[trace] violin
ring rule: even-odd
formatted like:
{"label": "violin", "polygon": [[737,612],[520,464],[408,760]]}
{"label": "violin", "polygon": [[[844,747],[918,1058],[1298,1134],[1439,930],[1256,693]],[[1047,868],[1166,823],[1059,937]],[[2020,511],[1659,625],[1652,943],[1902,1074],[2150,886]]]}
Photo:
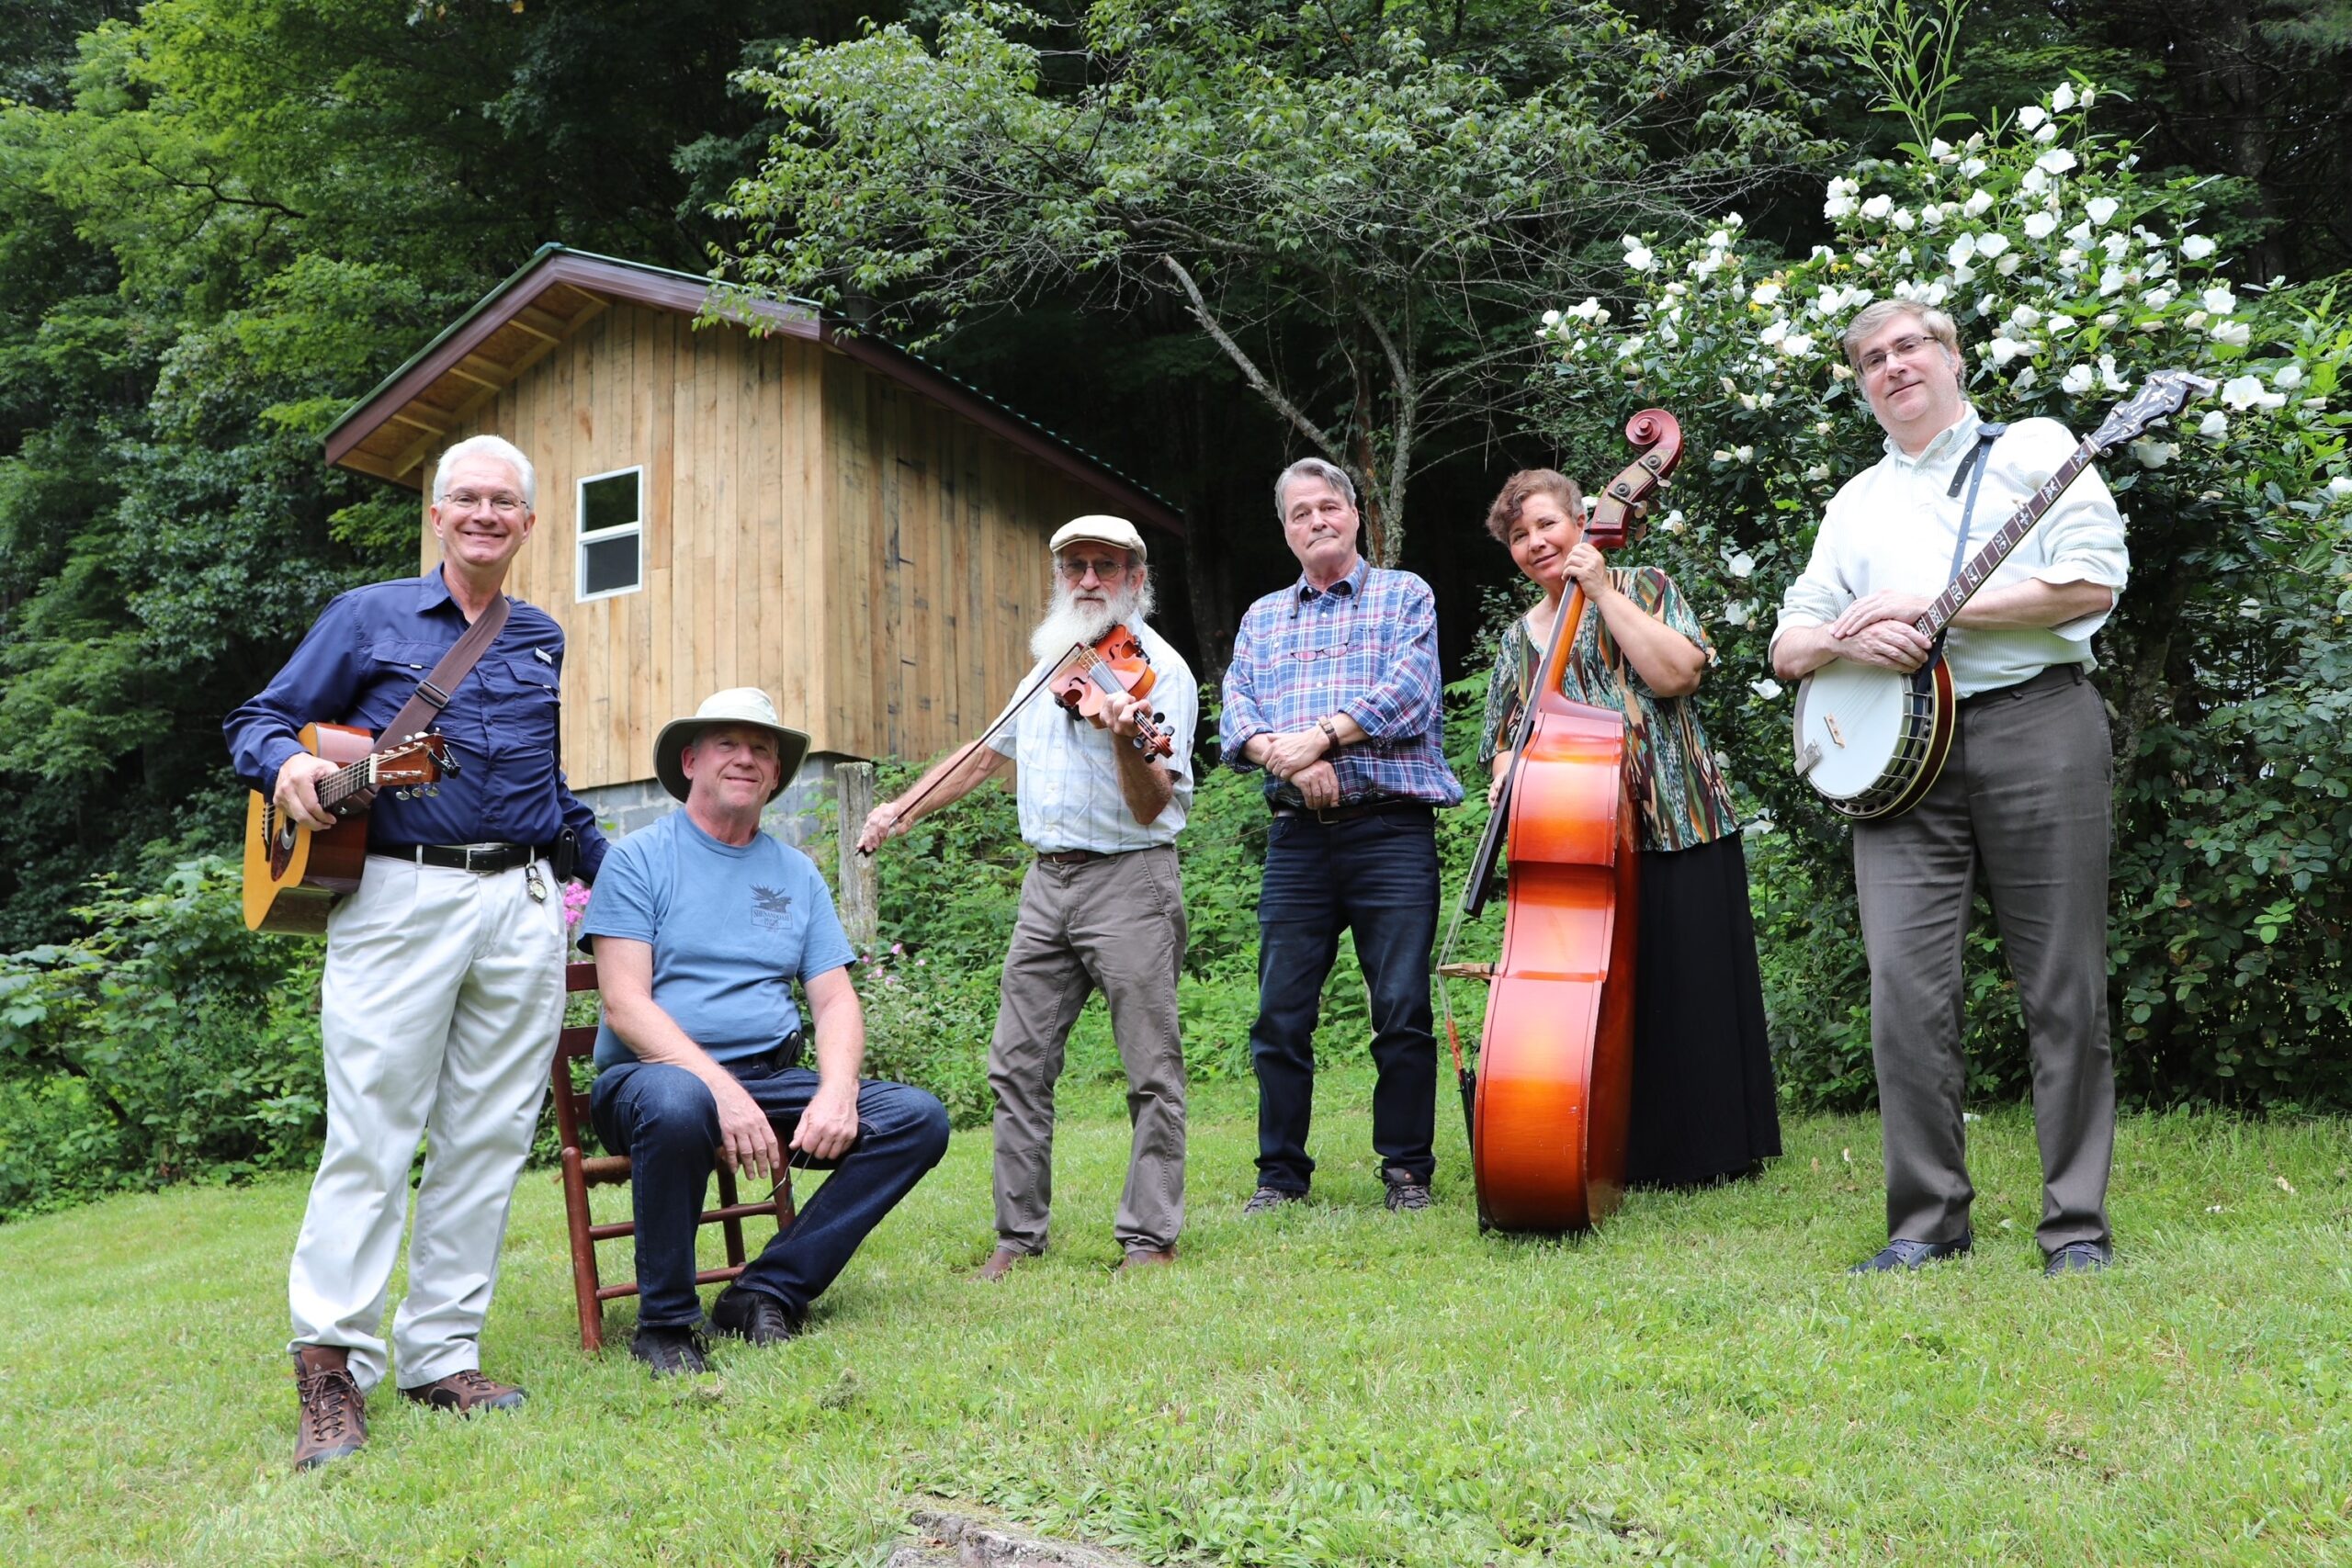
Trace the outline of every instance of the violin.
{"label": "violin", "polygon": [[[1622,1198],[1630,1105],[1638,878],[1638,824],[1623,714],[1566,699],[1561,682],[1587,603],[1579,587],[1563,608],[1512,743],[1513,760],[1455,919],[1483,907],[1499,844],[1508,832],[1507,919],[1500,954],[1494,965],[1440,965],[1442,976],[1483,978],[1492,987],[1476,1071],[1464,1068],[1449,1006],[1446,1020],[1468,1115],[1481,1229],[1555,1233],[1589,1229],[1614,1211]],[[1681,456],[1679,423],[1663,409],[1639,412],[1625,430],[1642,455],[1609,484],[1584,534],[1597,548],[1620,545]]]}
{"label": "violin", "polygon": [[[1122,625],[1114,625],[1091,645],[1080,644],[1049,682],[1055,699],[1064,708],[1089,719],[1098,728],[1108,728],[1105,697],[1119,692],[1141,700],[1152,691],[1157,678],[1140,637]],[[1166,714],[1138,710],[1132,716],[1137,730],[1132,743],[1147,755],[1171,756],[1174,739],[1164,728]]]}

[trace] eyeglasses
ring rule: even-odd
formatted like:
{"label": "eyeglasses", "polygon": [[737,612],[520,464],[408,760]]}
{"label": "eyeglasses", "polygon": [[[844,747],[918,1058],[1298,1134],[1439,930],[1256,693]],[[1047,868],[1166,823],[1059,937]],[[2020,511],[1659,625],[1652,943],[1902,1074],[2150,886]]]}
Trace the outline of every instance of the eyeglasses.
{"label": "eyeglasses", "polygon": [[469,491],[457,491],[443,496],[437,503],[460,512],[470,512],[484,504],[500,515],[512,515],[524,512],[526,504],[522,498],[511,492],[497,492],[484,493]]}
{"label": "eyeglasses", "polygon": [[1920,351],[1934,339],[1921,334],[1906,334],[1881,349],[1875,349],[1864,355],[1860,364],[1860,374],[1866,378],[1874,376],[1893,359],[1907,359]]}
{"label": "eyeglasses", "polygon": [[1128,569],[1125,560],[1064,558],[1057,558],[1057,565],[1061,575],[1072,582],[1082,581],[1090,570],[1100,581],[1108,582],[1123,575]]}

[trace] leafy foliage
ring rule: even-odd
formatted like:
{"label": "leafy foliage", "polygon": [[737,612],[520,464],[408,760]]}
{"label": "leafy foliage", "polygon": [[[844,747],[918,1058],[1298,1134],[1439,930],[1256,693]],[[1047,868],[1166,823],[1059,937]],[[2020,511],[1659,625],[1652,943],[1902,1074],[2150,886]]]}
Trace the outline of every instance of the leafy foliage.
{"label": "leafy foliage", "polygon": [[[2352,492],[2341,384],[2352,346],[2332,284],[2268,288],[2231,281],[2194,181],[2143,181],[2131,150],[2088,130],[2093,86],[2070,82],[1955,145],[1936,139],[1831,181],[1825,208],[1838,241],[1794,260],[1754,246],[1734,216],[1704,238],[1675,244],[1628,235],[1619,290],[1546,317],[1561,357],[1544,392],[1564,446],[1594,450],[1622,406],[1661,401],[1702,436],[1647,547],[1702,603],[1728,675],[1711,683],[1709,726],[1784,848],[1758,858],[1768,926],[1817,900],[1821,941],[1765,943],[1775,1036],[1821,1070],[1791,1075],[1801,1092],[1845,1104],[1856,1088],[1854,991],[1821,980],[1852,972],[1850,883],[1839,828],[1774,757],[1785,754],[1788,694],[1769,676],[1767,611],[1809,551],[1814,518],[1842,479],[1875,459],[1881,438],[1835,345],[1835,333],[1864,300],[1900,296],[1946,307],[1962,321],[1974,398],[1998,418],[2047,414],[2084,428],[2153,368],[2179,365],[2221,382],[2220,397],[2104,465],[2128,518],[2134,580],[2101,641],[2118,750],[2114,1015],[2123,1083],[2144,1098],[2352,1104],[2352,1080],[2321,1046],[2352,1021],[2344,965],[2346,885],[2333,874],[2352,834],[2352,776],[2332,725],[2343,704],[2343,616],[2352,610]],[[2013,1089],[2027,1076],[2013,1007],[1973,1007],[1971,1042],[1980,1082]],[[1972,997],[2004,995],[1988,939],[1970,952]]]}

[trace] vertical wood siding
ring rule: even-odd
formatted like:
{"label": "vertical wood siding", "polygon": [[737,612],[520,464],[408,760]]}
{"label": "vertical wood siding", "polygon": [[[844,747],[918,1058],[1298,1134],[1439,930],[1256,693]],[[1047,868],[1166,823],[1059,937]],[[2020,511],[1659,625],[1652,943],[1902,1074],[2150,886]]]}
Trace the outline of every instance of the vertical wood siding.
{"label": "vertical wood siding", "polygon": [[[654,732],[718,687],[751,684],[768,690],[786,722],[809,729],[818,750],[927,760],[979,732],[1027,672],[1026,637],[1049,592],[1046,540],[1063,520],[1110,503],[1032,457],[839,354],[802,340],[694,326],[675,313],[620,303],[600,313],[481,409],[451,438],[491,432],[515,441],[537,466],[537,523],[514,566],[509,591],[552,614],[567,632],[563,737],[570,779],[583,788],[650,779]],[[578,480],[635,465],[644,468],[640,591],[583,604],[576,599]],[[440,556],[426,521],[420,558],[428,570]]]}

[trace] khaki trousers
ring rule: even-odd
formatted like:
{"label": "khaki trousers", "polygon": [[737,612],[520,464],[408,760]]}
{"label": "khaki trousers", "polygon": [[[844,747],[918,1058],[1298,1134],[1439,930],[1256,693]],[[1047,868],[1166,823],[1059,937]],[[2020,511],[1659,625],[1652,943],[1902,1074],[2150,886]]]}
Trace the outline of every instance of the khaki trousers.
{"label": "khaki trousers", "polygon": [[370,855],[359,888],[330,915],[322,1013],[328,1107],[326,1139],[289,1272],[293,1343],[347,1348],[351,1372],[364,1393],[388,1370],[382,1320],[409,1203],[409,1170],[422,1137],[429,1142],[410,1241],[407,1291],[393,1325],[391,1351],[401,1386],[415,1387],[479,1365],[478,1339],[493,1290],[512,1193],[529,1151],[562,1010],[564,930],[560,888],[541,866],[544,901],[529,897],[522,867],[488,876]]}
{"label": "khaki trousers", "polygon": [[2097,691],[2073,667],[2054,667],[2022,685],[1973,699],[1962,707],[1951,752],[1939,780],[1917,807],[1890,821],[1857,823],[1853,837],[1860,913],[1871,976],[1872,1038],[1883,1121],[1889,1235],[1928,1242],[1952,1241],[1971,1228],[1963,1126],[1962,949],[1975,878],[1981,867],[2023,1011],[2032,1058],[2032,1093],[2045,1195],[2037,1237],[2046,1252],[2075,1241],[2109,1242],[2105,1201],[2114,1140],[2115,1105],[2109,1033],[2106,966],[2111,773],[2109,723]]}
{"label": "khaki trousers", "polygon": [[1133,1133],[1129,1169],[1113,1225],[1116,1239],[1128,1251],[1172,1247],[1182,1224],[1187,1086],[1176,994],[1187,932],[1175,850],[1165,845],[1070,865],[1037,861],[1025,875],[1014,932],[1003,968],[1000,1009],[988,1062],[994,1094],[994,1208],[1000,1246],[1019,1253],[1041,1253],[1047,1245],[1055,1091],[1070,1029],[1091,990],[1103,994],[1128,1085],[1127,1104]]}

